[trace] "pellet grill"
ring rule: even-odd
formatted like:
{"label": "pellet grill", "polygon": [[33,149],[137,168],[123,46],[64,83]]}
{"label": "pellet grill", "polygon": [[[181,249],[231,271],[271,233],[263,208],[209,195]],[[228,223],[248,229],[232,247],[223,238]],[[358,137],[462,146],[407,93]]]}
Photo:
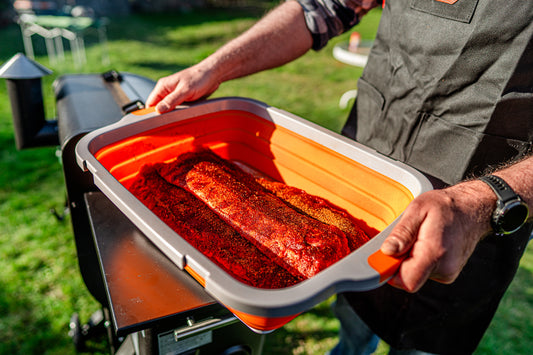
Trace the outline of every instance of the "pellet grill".
{"label": "pellet grill", "polygon": [[48,69],[18,53],[0,68],[0,77],[6,80],[11,103],[17,148],[24,149],[58,145],[66,184],[67,202],[73,229],[80,271],[88,290],[102,306],[102,310],[94,314],[87,323],[82,325],[77,315],[73,315],[70,324],[70,332],[77,350],[82,350],[86,339],[101,330],[107,331],[111,354],[261,354],[265,336],[253,332],[213,298],[193,279],[185,272],[179,269],[147,239],[137,227],[95,186],[92,174],[81,169],[76,163],[75,148],[78,141],[89,132],[116,122],[129,112],[140,108],[155,84],[152,80],[129,73],[77,74],[60,76],[53,84],[56,100],[57,121],[45,119],[40,77],[51,73]]}

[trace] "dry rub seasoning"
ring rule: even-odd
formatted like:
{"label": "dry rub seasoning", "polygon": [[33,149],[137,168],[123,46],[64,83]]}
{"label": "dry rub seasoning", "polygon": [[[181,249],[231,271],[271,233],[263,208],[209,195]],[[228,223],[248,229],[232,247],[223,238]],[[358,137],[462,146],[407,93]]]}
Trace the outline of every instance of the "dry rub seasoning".
{"label": "dry rub seasoning", "polygon": [[173,163],[148,165],[142,168],[136,180],[130,187],[130,191],[184,239],[235,278],[249,285],[262,288],[279,288],[289,286],[314,275],[345,256],[369,240],[350,215],[325,200],[281,183],[255,177],[243,171],[239,167],[207,150],[182,154]]}

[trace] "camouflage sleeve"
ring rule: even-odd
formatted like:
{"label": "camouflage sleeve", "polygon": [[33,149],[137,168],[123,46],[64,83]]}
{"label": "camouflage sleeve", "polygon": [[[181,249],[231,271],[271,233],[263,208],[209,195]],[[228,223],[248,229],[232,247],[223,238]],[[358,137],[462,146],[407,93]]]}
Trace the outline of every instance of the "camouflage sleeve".
{"label": "camouflage sleeve", "polygon": [[324,47],[330,39],[347,31],[358,23],[363,15],[382,2],[379,0],[297,0],[303,9],[307,26],[313,37],[313,49],[318,50]]}

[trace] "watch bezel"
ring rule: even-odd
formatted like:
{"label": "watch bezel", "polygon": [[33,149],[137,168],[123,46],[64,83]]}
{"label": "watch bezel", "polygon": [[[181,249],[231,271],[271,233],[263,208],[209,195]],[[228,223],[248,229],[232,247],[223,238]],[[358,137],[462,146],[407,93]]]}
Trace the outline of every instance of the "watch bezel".
{"label": "watch bezel", "polygon": [[[492,222],[494,231],[500,235],[508,235],[513,233],[519,230],[526,222],[528,218],[529,214],[529,209],[527,205],[517,196],[517,198],[513,200],[504,202],[500,200],[493,214]],[[511,228],[507,228],[505,225],[509,223],[508,219],[509,213],[516,209],[518,207],[525,210],[524,218],[517,221],[515,226]]]}

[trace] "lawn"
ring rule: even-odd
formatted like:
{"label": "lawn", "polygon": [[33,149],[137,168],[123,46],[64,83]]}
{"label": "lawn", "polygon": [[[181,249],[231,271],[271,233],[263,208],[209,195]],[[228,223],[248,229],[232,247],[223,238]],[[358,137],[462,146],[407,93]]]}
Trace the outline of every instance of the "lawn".
{"label": "lawn", "polygon": [[[79,274],[69,217],[59,222],[49,210],[63,211],[65,191],[60,162],[56,156],[56,147],[16,151],[10,110],[5,84],[0,83],[0,271],[0,354],[70,354],[75,351],[67,334],[71,313],[79,312],[84,321],[99,307],[86,290]],[[88,63],[80,70],[75,68],[69,55],[63,63],[51,66],[45,54],[43,43],[35,43],[38,61],[53,70],[53,74],[43,79],[47,118],[55,117],[53,93],[51,86],[54,79],[63,74],[76,72],[99,73],[112,69],[134,73],[155,79],[189,66],[210,54],[218,47],[253,24],[264,10],[250,9],[243,11],[215,9],[180,14],[136,15],[111,20],[108,30],[110,65],[103,65],[100,59],[101,51],[94,36],[86,37]],[[344,34],[320,52],[310,52],[297,61],[280,68],[223,84],[214,96],[244,96],[260,100],[301,116],[335,131],[339,131],[348,115],[348,109],[339,109],[338,101],[342,93],[355,87],[361,70],[338,62],[331,56],[332,45],[347,40],[349,34]],[[527,354],[533,347],[533,284],[533,251],[530,245],[517,275],[476,354]],[[329,302],[324,302],[268,336],[265,350],[266,354],[321,354],[335,344],[338,324],[329,309]],[[19,27],[12,25],[0,29],[0,64],[23,50]],[[379,10],[370,13],[358,28],[364,38],[372,39],[379,17]],[[92,345],[95,352],[106,353],[106,341],[97,341]],[[387,351],[383,343],[378,350],[379,355]]]}

